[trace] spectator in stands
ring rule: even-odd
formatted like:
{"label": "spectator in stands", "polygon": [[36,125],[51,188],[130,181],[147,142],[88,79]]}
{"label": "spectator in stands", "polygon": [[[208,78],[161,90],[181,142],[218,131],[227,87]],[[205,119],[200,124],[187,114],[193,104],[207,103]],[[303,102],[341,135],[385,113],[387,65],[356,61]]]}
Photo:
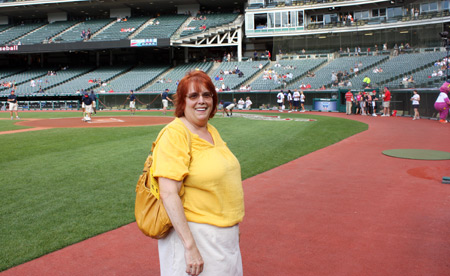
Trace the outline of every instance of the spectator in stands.
{"label": "spectator in stands", "polygon": [[364,79],[363,80],[363,86],[364,88],[368,88],[370,87],[371,79],[366,75]]}
{"label": "spectator in stands", "polygon": [[218,75],[215,77],[215,81],[219,81],[220,79],[219,75]]}
{"label": "spectator in stands", "polygon": [[331,81],[333,84],[337,84],[338,82],[337,74],[333,71],[331,75]]}
{"label": "spectator in stands", "polygon": [[253,55],[254,57],[254,61],[257,61],[258,59],[258,54],[256,50],[255,50]]}
{"label": "spectator in stands", "polygon": [[399,48],[397,44],[394,45],[394,50],[393,54],[394,56],[398,56],[399,52]]}
{"label": "spectator in stands", "polygon": [[306,89],[306,86],[303,81],[299,87],[301,89]]}

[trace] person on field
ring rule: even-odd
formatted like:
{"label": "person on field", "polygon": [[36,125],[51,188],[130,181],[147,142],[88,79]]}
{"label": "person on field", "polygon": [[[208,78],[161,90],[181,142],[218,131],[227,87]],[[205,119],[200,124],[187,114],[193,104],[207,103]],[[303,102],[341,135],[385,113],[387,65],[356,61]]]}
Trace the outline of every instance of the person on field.
{"label": "person on field", "polygon": [[88,93],[86,93],[83,95],[82,102],[84,103],[85,109],[85,114],[82,120],[86,122],[90,122],[91,120],[91,115],[93,112],[93,107],[92,103],[93,103],[92,99]]}
{"label": "person on field", "polygon": [[447,119],[449,112],[450,105],[450,101],[448,95],[448,94],[450,90],[450,83],[448,82],[444,82],[444,83],[440,88],[440,93],[434,105],[435,109],[439,112],[439,122],[442,123],[448,123]]}
{"label": "person on field", "polygon": [[284,99],[284,95],[283,91],[280,91],[277,95],[277,101],[278,107],[280,112],[283,112]]}
{"label": "person on field", "polygon": [[390,108],[391,94],[387,87],[384,87],[383,102],[383,115],[380,116],[383,117],[389,117],[390,115]]}
{"label": "person on field", "polygon": [[[240,164],[221,137],[218,131],[208,122],[216,114],[218,97],[215,87],[208,75],[201,71],[191,71],[181,80],[175,96],[175,119],[164,129],[153,151],[153,175],[159,183],[159,195],[173,225],[168,235],[157,241],[161,276],[219,276],[243,276],[243,270],[239,239],[239,224],[244,218],[244,200]],[[184,193],[180,196],[183,189]]]}
{"label": "person on field", "polygon": [[346,115],[351,115],[352,113],[352,103],[354,100],[353,95],[351,91],[352,90],[348,90],[346,94],[345,93],[346,105]]}
{"label": "person on field", "polygon": [[412,101],[412,106],[414,110],[414,115],[413,120],[417,120],[420,119],[419,110],[420,95],[419,95],[417,90],[414,90],[413,93],[413,95],[410,100]]}
{"label": "person on field", "polygon": [[130,95],[126,98],[131,102],[129,103],[130,111],[131,115],[135,115],[136,109],[136,96],[134,95],[134,91],[132,90],[130,90]]}
{"label": "person on field", "polygon": [[163,113],[165,116],[167,111],[168,105],[168,101],[173,102],[168,93],[169,91],[169,89],[166,89],[165,91],[161,93],[162,102],[163,108]]}
{"label": "person on field", "polygon": [[93,90],[91,90],[91,92],[89,96],[90,97],[92,101],[92,105],[93,113],[96,114],[96,99],[97,99],[95,94]]}
{"label": "person on field", "polygon": [[14,118],[13,113],[15,113],[16,117],[16,119],[20,119],[18,115],[18,108],[17,95],[15,95],[15,90],[11,90],[10,94],[7,99],[8,105],[9,103],[9,107],[11,119],[12,121]]}
{"label": "person on field", "polygon": [[236,108],[236,100],[234,97],[233,102],[223,102],[223,116],[224,118],[226,113],[227,117],[232,117],[233,115],[233,110],[235,106]]}

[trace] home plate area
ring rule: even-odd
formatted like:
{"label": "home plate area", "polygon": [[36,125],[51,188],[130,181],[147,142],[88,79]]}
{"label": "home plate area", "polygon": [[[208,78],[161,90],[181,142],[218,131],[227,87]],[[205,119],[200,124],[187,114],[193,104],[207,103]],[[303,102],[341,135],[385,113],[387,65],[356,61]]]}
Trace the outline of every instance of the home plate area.
{"label": "home plate area", "polygon": [[34,120],[27,120],[16,123],[18,125],[34,127],[57,128],[75,128],[98,127],[115,127],[138,126],[158,125],[162,124],[166,124],[170,122],[175,118],[171,117],[143,116],[124,116],[108,117],[94,116],[89,123],[81,120],[83,119],[79,117],[73,118],[42,119]]}

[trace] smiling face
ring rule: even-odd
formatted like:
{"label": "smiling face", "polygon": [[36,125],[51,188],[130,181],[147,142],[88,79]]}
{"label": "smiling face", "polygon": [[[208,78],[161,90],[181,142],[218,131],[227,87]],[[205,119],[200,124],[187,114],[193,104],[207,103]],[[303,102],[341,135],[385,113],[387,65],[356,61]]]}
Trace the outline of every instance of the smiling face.
{"label": "smiling face", "polygon": [[[213,110],[213,97],[212,93],[207,90],[203,85],[198,86],[191,82],[186,96],[186,102],[184,110],[184,115],[187,120],[192,124],[198,127],[202,127],[206,126],[209,119],[210,115]],[[197,86],[197,89],[194,88]]]}
{"label": "smiling face", "polygon": [[[179,83],[175,97],[175,117],[186,117],[186,119],[193,119],[197,117],[198,114],[201,117],[206,114],[211,118],[213,117],[217,110],[217,105],[218,101],[217,92],[215,91],[215,87],[208,75],[202,71],[190,71]],[[202,108],[206,106],[206,109]],[[186,114],[187,111],[190,114]]]}

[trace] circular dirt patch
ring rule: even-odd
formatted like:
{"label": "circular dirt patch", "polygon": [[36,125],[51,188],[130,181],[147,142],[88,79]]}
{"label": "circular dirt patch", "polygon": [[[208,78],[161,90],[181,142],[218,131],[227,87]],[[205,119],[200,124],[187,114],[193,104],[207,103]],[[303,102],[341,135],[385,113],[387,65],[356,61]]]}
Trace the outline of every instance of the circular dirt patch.
{"label": "circular dirt patch", "polygon": [[46,119],[42,119],[18,122],[17,125],[45,128],[75,128],[98,127],[118,127],[139,126],[158,125],[162,124],[166,124],[174,120],[174,117],[167,117],[145,116],[113,116],[97,117],[97,116],[92,118],[91,122],[85,122],[80,119],[82,118],[68,118]]}

